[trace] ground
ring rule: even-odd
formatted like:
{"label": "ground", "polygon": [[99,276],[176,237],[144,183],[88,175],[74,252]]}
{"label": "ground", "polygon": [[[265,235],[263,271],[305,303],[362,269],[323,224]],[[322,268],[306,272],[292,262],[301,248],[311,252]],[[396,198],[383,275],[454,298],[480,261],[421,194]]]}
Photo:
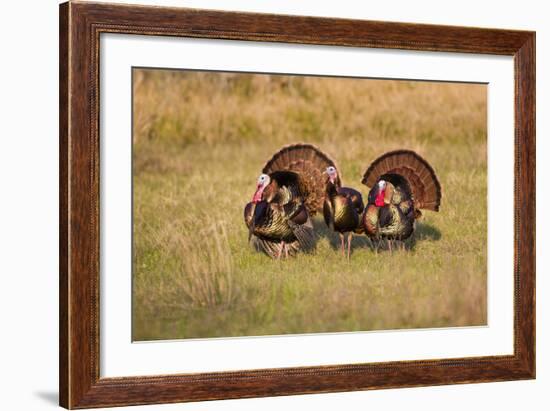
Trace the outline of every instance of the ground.
{"label": "ground", "polygon": [[[486,85],[471,84],[231,74],[134,69],[134,172],[133,339],[144,340],[462,326],[487,324],[487,216]],[[314,220],[319,238],[316,253],[276,262],[250,248],[242,214],[255,189],[255,182],[265,162],[283,145],[295,142],[313,143],[337,161],[345,185],[354,187],[366,195],[368,188],[360,184],[362,175],[372,160],[387,151],[402,148],[415,150],[431,163],[441,182],[443,196],[440,213],[425,211],[413,238],[407,242],[407,250],[373,252],[365,236],[354,236],[351,261],[344,260],[339,252],[339,238],[326,228],[320,214]]]}

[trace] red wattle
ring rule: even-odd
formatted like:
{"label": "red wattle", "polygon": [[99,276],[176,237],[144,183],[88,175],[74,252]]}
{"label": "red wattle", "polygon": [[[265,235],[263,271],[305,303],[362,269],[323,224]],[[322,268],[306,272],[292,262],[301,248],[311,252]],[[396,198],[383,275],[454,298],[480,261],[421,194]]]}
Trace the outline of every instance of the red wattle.
{"label": "red wattle", "polygon": [[385,205],[384,204],[385,191],[379,191],[375,199],[375,204],[377,207],[381,207]]}
{"label": "red wattle", "polygon": [[257,203],[261,201],[264,188],[264,187],[260,185],[254,194],[252,201],[253,203]]}

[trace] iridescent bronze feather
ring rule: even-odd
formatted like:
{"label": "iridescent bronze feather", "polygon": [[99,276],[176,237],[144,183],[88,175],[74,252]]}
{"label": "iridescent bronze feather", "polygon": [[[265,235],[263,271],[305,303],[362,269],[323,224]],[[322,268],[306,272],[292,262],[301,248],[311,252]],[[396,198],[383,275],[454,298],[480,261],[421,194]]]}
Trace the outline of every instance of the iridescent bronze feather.
{"label": "iridescent bronze feather", "polygon": [[407,183],[417,209],[424,209],[434,211],[439,211],[441,199],[441,187],[435,172],[428,162],[412,150],[396,150],[384,154],[374,161],[365,172],[361,182],[370,188],[374,187],[378,181],[382,179],[390,182],[395,186],[402,185],[403,178]]}
{"label": "iridescent bronze feather", "polygon": [[439,211],[441,200],[441,187],[434,170],[427,161],[411,150],[398,150],[384,154],[373,162],[364,174],[362,182],[370,189],[366,208],[362,218],[362,225],[366,233],[370,238],[375,240],[386,239],[390,241],[397,240],[403,241],[413,233],[415,220],[421,216],[420,209]]}
{"label": "iridescent bronze feather", "polygon": [[339,233],[341,242],[342,254],[346,255],[344,242],[346,234],[348,236],[347,253],[348,260],[350,256],[352,232],[362,232],[361,219],[361,215],[363,212],[364,206],[361,193],[352,188],[346,187],[341,187],[341,182],[338,170],[334,166],[330,166],[325,170],[328,177],[326,180],[326,191],[323,209],[323,213],[326,224],[331,229]]}
{"label": "iridescent bronze feather", "polygon": [[299,177],[298,182],[298,187],[308,212],[313,215],[322,210],[325,193],[325,178],[324,173],[327,167],[331,166],[336,167],[335,162],[318,148],[310,144],[300,143],[283,147],[267,162],[263,168],[263,173],[270,175],[275,175],[279,172],[293,172]]}
{"label": "iridescent bronze feather", "polygon": [[286,256],[293,255],[300,251],[309,251],[315,249],[315,235],[311,221],[311,216],[321,209],[324,196],[324,184],[323,173],[327,166],[334,165],[333,161],[325,154],[313,145],[300,143],[283,147],[269,160],[263,168],[263,173],[258,180],[257,189],[252,202],[245,207],[245,222],[249,229],[250,237],[257,249],[262,250],[273,258],[280,258],[283,254]]}

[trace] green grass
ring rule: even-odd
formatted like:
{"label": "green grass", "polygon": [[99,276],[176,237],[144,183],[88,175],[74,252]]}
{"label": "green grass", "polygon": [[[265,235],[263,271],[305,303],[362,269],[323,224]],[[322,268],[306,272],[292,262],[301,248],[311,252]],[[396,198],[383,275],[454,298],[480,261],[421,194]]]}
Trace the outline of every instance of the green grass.
{"label": "green grass", "polygon": [[[136,70],[134,88],[134,236],[133,339],[140,340],[326,332],[481,325],[486,323],[487,304],[486,297],[487,182],[486,169],[486,87],[479,85],[224,74]],[[354,236],[351,262],[342,259],[337,236],[327,230],[319,215],[314,219],[319,237],[316,253],[277,262],[252,250],[247,241],[247,230],[242,218],[243,206],[251,199],[262,165],[283,145],[293,142],[313,142],[337,161],[345,184],[367,192],[359,180],[371,161],[384,152],[398,147],[416,150],[432,164],[443,186],[443,199],[440,213],[425,212],[406,251],[373,253],[365,236]]]}

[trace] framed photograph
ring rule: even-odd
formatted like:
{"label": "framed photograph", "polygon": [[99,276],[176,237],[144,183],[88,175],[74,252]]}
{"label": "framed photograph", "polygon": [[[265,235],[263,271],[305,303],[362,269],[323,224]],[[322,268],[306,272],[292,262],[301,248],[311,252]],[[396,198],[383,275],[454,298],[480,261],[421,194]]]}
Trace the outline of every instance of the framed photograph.
{"label": "framed photograph", "polygon": [[528,379],[535,378],[535,32],[77,2],[60,5],[60,405],[69,409]]}

